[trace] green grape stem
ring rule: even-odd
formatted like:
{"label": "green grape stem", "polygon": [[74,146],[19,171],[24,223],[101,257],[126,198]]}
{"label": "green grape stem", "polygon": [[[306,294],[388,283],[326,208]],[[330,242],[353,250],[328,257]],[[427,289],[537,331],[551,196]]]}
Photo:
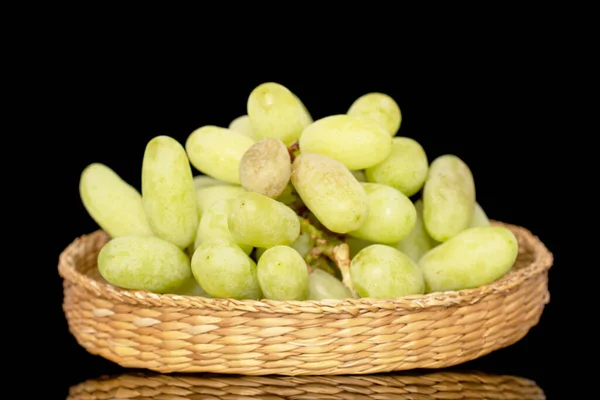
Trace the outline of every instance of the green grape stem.
{"label": "green grape stem", "polygon": [[305,256],[305,260],[309,266],[318,268],[323,266],[323,262],[328,265],[322,256],[329,258],[341,272],[343,284],[347,287],[355,298],[358,297],[354,289],[350,273],[350,265],[349,246],[339,238],[315,227],[307,217],[301,220],[301,229],[312,237],[315,244],[312,250]]}

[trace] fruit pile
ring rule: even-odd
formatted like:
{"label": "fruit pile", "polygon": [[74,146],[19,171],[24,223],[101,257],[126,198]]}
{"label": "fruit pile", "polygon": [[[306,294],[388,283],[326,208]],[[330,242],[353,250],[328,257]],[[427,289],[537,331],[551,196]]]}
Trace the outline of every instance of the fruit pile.
{"label": "fruit pile", "polygon": [[[122,288],[174,294],[236,299],[311,300],[356,298],[390,298],[479,287],[499,279],[512,268],[518,253],[518,241],[509,229],[491,224],[475,198],[475,184],[469,167],[455,155],[443,155],[429,163],[425,150],[412,138],[396,136],[401,124],[401,111],[395,100],[382,93],[369,93],[357,99],[344,115],[333,115],[314,121],[300,99],[284,86],[276,83],[263,83],[250,92],[246,114],[234,120],[228,127],[202,126],[190,134],[184,146],[170,136],[157,136],[147,143],[142,164],[140,193],[104,164],[90,164],[81,174],[80,195],[87,212],[111,238],[99,253],[97,262],[100,273],[108,283]],[[202,174],[193,177],[192,166]]]}

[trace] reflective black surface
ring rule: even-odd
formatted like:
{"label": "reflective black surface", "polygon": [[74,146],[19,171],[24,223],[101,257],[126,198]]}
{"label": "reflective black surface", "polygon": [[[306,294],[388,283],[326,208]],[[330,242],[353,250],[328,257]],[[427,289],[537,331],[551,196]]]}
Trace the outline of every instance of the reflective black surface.
{"label": "reflective black surface", "polygon": [[439,68],[426,71],[418,66],[368,73],[348,65],[342,72],[307,68],[306,74],[248,73],[205,71],[201,67],[162,72],[159,68],[143,74],[145,63],[122,54],[98,61],[92,53],[83,52],[78,69],[64,79],[61,89],[64,97],[52,119],[60,133],[41,140],[56,149],[48,166],[55,170],[49,225],[56,228],[48,235],[49,251],[42,279],[47,292],[42,305],[48,324],[46,330],[51,340],[43,346],[51,353],[38,364],[54,380],[46,390],[47,398],[66,398],[69,389],[85,381],[103,376],[134,373],[101,358],[90,355],[78,345],[68,331],[61,307],[62,287],[56,268],[58,255],[74,238],[97,228],[82,206],[78,191],[79,174],[91,162],[106,163],[139,190],[141,162],[146,142],[156,135],[171,135],[182,143],[195,128],[209,124],[225,126],[234,118],[245,113],[246,98],[253,87],[265,81],[277,81],[287,86],[301,98],[315,119],[345,112],[355,98],[367,92],[382,91],[394,97],[402,109],[403,120],[399,135],[412,137],[422,144],[431,160],[444,153],[456,154],[469,164],[474,174],[478,201],[491,218],[527,227],[543,241],[556,257],[550,273],[551,300],[539,322],[521,342],[456,368],[487,374],[516,376],[532,380],[551,398],[562,398],[556,394],[564,384],[556,370],[556,362],[565,354],[562,349],[563,328],[561,310],[565,308],[566,286],[559,225],[563,224],[565,214],[556,211],[556,178],[558,145],[548,140],[550,112],[542,103],[549,90],[526,63],[514,70],[508,60],[504,64],[482,63],[475,72],[472,68],[445,69],[438,61]]}

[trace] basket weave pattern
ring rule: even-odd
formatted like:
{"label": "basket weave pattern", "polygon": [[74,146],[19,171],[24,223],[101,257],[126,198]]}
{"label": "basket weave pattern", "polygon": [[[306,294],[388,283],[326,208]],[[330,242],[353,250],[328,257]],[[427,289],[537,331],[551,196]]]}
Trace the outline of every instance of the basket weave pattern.
{"label": "basket weave pattern", "polygon": [[530,380],[518,377],[475,373],[443,372],[412,376],[342,376],[320,377],[309,376],[297,377],[267,377],[185,376],[130,374],[87,381],[71,388],[68,400],[132,399],[136,400],[157,399],[191,399],[232,400],[262,399],[277,400],[287,399],[310,400],[371,400],[376,399],[397,400],[432,400],[436,399],[473,400],[477,399],[488,400],[544,400],[545,395],[542,389]]}
{"label": "basket weave pattern", "polygon": [[496,282],[476,289],[414,296],[397,299],[353,299],[330,301],[274,301],[234,300],[157,294],[119,289],[109,284],[99,275],[96,264],[97,254],[109,238],[101,230],[77,239],[59,256],[59,273],[64,279],[64,310],[70,330],[80,345],[90,352],[129,368],[144,368],[159,372],[206,372],[251,375],[329,375],[366,374],[423,368],[444,368],[472,360],[519,341],[539,321],[545,304],[549,301],[548,272],[554,259],[541,241],[525,228],[493,221],[495,225],[506,226],[514,232],[520,244],[519,256],[511,272]]}

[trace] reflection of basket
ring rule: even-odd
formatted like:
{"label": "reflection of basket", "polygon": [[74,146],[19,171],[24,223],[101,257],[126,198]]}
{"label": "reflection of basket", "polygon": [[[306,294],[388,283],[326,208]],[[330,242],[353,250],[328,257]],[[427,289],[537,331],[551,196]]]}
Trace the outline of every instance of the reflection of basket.
{"label": "reflection of basket", "polygon": [[213,299],[122,290],[106,283],[98,274],[96,262],[98,252],[109,238],[101,231],[76,239],[60,256],[59,271],[64,280],[64,309],[70,330],[78,342],[90,352],[129,368],[143,368],[161,372],[206,372],[251,375],[330,375],[363,374],[420,368],[441,368],[463,363],[514,343],[523,337],[538,321],[549,298],[547,283],[552,256],[541,241],[524,228],[493,222],[510,228],[519,239],[520,253],[513,269],[507,276],[491,284],[476,289],[384,300],[359,299],[295,302]]}
{"label": "reflection of basket", "polygon": [[288,399],[319,400],[324,399],[337,400],[408,399],[412,400],[457,399],[471,399],[538,400],[545,399],[544,392],[531,380],[510,376],[491,375],[480,373],[438,372],[420,375],[385,375],[320,377],[316,376],[290,377],[237,377],[212,375],[208,376],[127,374],[115,377],[105,377],[84,382],[70,389],[69,400],[131,399],[135,400],[150,399],[209,399],[213,400],[254,399]]}

